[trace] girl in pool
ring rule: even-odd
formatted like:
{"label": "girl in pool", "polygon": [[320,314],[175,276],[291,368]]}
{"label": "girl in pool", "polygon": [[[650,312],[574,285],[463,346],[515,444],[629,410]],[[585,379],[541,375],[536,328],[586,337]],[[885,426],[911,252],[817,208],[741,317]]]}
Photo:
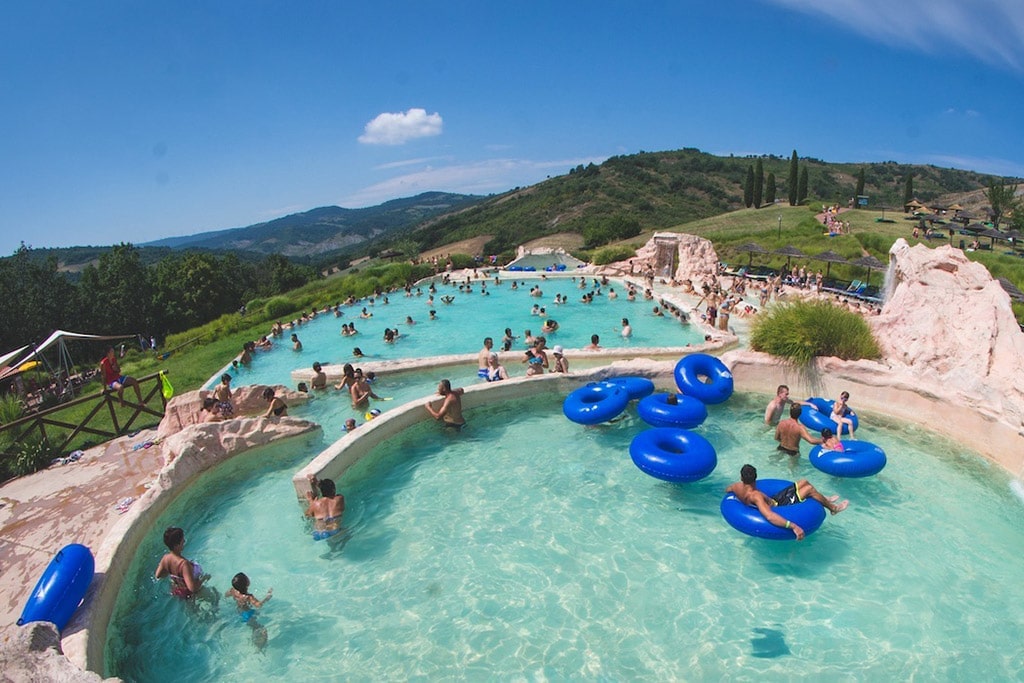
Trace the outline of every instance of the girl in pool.
{"label": "girl in pool", "polygon": [[823,450],[843,452],[844,451],[844,447],[842,443],[835,435],[830,428],[825,427],[821,431],[822,444],[821,445]]}
{"label": "girl in pool", "polygon": [[261,649],[267,644],[267,633],[266,628],[259,624],[255,615],[255,610],[261,607],[272,598],[272,589],[268,589],[267,593],[262,601],[256,599],[249,591],[250,581],[246,574],[240,572],[232,578],[232,588],[227,591],[225,595],[235,600],[242,622],[248,624],[252,629],[252,635],[254,644]]}

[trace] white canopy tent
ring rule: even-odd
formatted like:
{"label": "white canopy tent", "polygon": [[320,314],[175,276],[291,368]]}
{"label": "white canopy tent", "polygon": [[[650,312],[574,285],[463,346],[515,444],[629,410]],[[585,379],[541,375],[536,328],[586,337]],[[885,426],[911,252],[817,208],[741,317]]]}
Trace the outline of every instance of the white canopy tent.
{"label": "white canopy tent", "polygon": [[[134,338],[134,335],[98,335],[79,333],[61,330],[56,330],[42,343],[21,358],[17,365],[33,360],[39,360],[62,383],[76,374],[75,365],[67,348],[67,340],[106,341]],[[57,347],[58,359],[56,365],[50,364],[42,353],[55,346]],[[69,384],[65,389],[71,389]]]}

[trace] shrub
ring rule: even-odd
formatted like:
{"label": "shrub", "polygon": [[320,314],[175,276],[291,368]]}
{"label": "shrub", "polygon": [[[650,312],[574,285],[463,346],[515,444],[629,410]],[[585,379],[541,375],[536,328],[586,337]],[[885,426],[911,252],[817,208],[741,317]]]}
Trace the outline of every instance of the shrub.
{"label": "shrub", "polygon": [[604,265],[615,262],[626,260],[635,256],[635,252],[632,248],[625,246],[607,246],[594,251],[592,255],[592,263],[596,265]]}
{"label": "shrub", "polygon": [[292,299],[282,296],[278,296],[270,299],[265,306],[265,311],[268,318],[281,318],[286,317],[291,313],[298,310],[296,304]]}
{"label": "shrub", "polygon": [[834,356],[845,360],[874,359],[880,357],[881,352],[866,322],[860,315],[836,306],[826,301],[816,301],[777,305],[759,316],[752,327],[750,342],[752,349],[781,357],[799,365],[809,364],[816,356]]}

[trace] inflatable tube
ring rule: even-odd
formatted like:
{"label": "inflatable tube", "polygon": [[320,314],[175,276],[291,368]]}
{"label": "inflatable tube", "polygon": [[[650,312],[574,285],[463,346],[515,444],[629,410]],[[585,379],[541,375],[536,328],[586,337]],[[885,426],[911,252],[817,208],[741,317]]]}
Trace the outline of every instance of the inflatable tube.
{"label": "inflatable tube", "polygon": [[563,401],[563,412],[568,419],[579,424],[594,425],[610,420],[620,414],[625,408],[630,398],[622,386],[605,383],[592,383],[571,392]]}
{"label": "inflatable tube", "polygon": [[881,471],[887,463],[887,458],[885,453],[880,447],[867,441],[853,440],[843,441],[844,451],[823,450],[821,446],[817,445],[812,448],[809,455],[809,460],[813,466],[825,473],[838,477],[857,478],[872,476]]}
{"label": "inflatable tube", "polygon": [[643,377],[633,376],[618,377],[610,378],[605,382],[617,385],[622,386],[627,393],[629,400],[641,399],[654,393],[655,387],[653,382],[649,379]]}
{"label": "inflatable tube", "polygon": [[[773,525],[764,518],[756,507],[744,504],[730,492],[723,499],[720,507],[722,515],[733,528],[748,535],[769,540],[792,540],[796,538],[793,530]],[[807,537],[818,529],[825,519],[825,508],[815,500],[807,500],[794,505],[773,507],[773,511],[785,519],[800,526]],[[794,483],[790,481],[771,479],[758,479],[757,488],[768,496],[773,496]]]}
{"label": "inflatable tube", "polygon": [[[838,425],[830,418],[834,401],[818,397],[808,398],[806,402],[812,405],[802,405],[800,420],[815,436],[819,435],[821,430],[825,428],[831,429],[833,433],[838,434]],[[853,423],[854,430],[859,429],[859,419],[855,413],[851,413],[849,416]],[[844,426],[843,436],[849,434]]]}
{"label": "inflatable tube", "polygon": [[[677,364],[674,372],[677,385],[680,391],[685,394],[699,399],[706,404],[718,404],[727,400],[733,394],[734,384],[732,374],[720,359],[706,354],[692,354],[683,357]],[[700,377],[708,377],[708,383],[701,381]]]}
{"label": "inflatable tube", "polygon": [[[708,416],[708,411],[704,403],[698,399],[690,396],[662,393],[648,396],[640,400],[637,407],[639,415],[646,423],[654,427],[672,427],[684,429],[692,429],[702,424]],[[673,405],[667,402],[670,396],[676,397],[677,403]]]}
{"label": "inflatable tube", "polygon": [[17,623],[20,626],[30,622],[45,621],[55,624],[58,630],[63,630],[84,597],[94,575],[94,558],[86,546],[79,544],[71,544],[58,551],[42,575],[31,594]]}
{"label": "inflatable tube", "polygon": [[702,436],[686,429],[666,428],[652,428],[638,434],[632,441],[629,448],[630,456],[638,468],[650,476],[669,482],[692,482],[708,476],[717,466],[717,457],[714,447]]}

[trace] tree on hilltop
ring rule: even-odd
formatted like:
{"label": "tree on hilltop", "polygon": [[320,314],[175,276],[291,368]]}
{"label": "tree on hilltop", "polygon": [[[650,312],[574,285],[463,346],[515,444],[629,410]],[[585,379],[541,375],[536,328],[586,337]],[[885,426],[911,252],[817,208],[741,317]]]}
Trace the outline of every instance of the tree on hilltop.
{"label": "tree on hilltop", "polygon": [[1009,213],[1013,211],[1017,202],[1016,198],[1017,184],[1004,185],[993,176],[989,182],[989,186],[985,191],[985,195],[990,204],[992,220],[995,226],[998,227],[1000,221],[1004,214]]}
{"label": "tree on hilltop", "polygon": [[808,169],[805,164],[800,171],[797,192],[797,205],[802,205],[807,198],[808,186]]}
{"label": "tree on hilltop", "polygon": [[787,185],[789,204],[795,207],[798,203],[798,176],[799,172],[798,163],[798,158],[796,150],[794,149],[791,157]]}
{"label": "tree on hilltop", "polygon": [[856,184],[855,192],[854,197],[856,198],[861,196],[864,194],[865,184],[865,169],[861,168],[858,174]]}
{"label": "tree on hilltop", "polygon": [[757,159],[754,170],[753,189],[753,204],[755,208],[760,208],[762,203],[764,182],[764,173],[763,164],[761,159]]}
{"label": "tree on hilltop", "polygon": [[776,197],[776,180],[774,172],[770,172],[767,176],[765,198],[765,203],[770,205],[775,203]]}
{"label": "tree on hilltop", "polygon": [[903,203],[904,207],[913,200],[914,195],[913,178],[913,173],[908,173],[905,181]]}
{"label": "tree on hilltop", "polygon": [[743,188],[743,192],[744,204],[746,208],[750,208],[753,204],[754,188],[753,190],[754,180],[754,170],[752,165],[748,167]]}

